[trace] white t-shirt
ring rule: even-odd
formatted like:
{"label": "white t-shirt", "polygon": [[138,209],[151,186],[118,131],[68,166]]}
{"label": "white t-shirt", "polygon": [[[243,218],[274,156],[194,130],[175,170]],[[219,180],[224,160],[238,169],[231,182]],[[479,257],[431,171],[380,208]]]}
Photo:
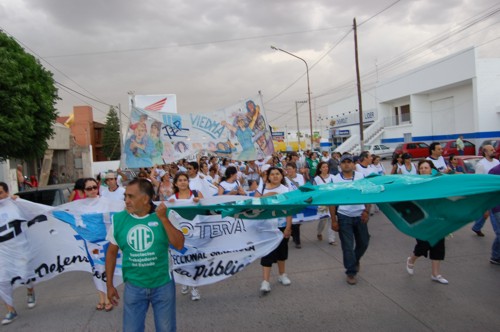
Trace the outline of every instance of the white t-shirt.
{"label": "white t-shirt", "polygon": [[[285,193],[290,191],[288,187],[282,184],[281,184],[277,187],[272,189],[268,189],[267,186],[270,183],[266,183],[266,187],[263,191],[262,195],[264,195],[271,192],[273,193],[280,194]],[[278,217],[280,218],[275,218],[271,220],[277,220],[278,222],[278,227],[286,227],[286,217]]]}
{"label": "white t-shirt", "polygon": [[304,177],[300,174],[296,174],[295,178],[291,179],[290,180],[287,176],[286,181],[288,186],[290,190],[290,191],[297,190],[299,187],[304,185],[305,183]]}
{"label": "white t-shirt", "polygon": [[482,158],[477,164],[475,169],[475,173],[478,174],[488,174],[491,169],[499,164],[499,160],[493,158],[492,161],[488,161],[486,158]]}
{"label": "white t-shirt", "polygon": [[226,194],[232,191],[237,189],[240,185],[241,184],[237,181],[232,182],[234,183],[230,183],[226,181],[222,181],[222,182],[218,184],[224,189],[224,194]]}
{"label": "white t-shirt", "polygon": [[[357,205],[339,205],[337,208],[337,212],[343,215],[350,217],[360,217],[362,213],[365,208],[365,204],[361,204]],[[364,178],[364,176],[362,173],[355,171],[353,175],[353,178],[349,179],[344,179],[342,172],[341,172],[334,176],[333,182],[337,183],[350,182],[360,180]]]}
{"label": "white t-shirt", "polygon": [[412,163],[411,164],[411,168],[409,171],[404,163],[399,169],[403,175],[417,175],[417,170],[416,166]]}
{"label": "white t-shirt", "polygon": [[428,160],[432,161],[433,165],[441,172],[445,172],[447,170],[447,166],[443,156],[441,156],[437,159],[434,159],[430,156],[425,159]]}
{"label": "white t-shirt", "polygon": [[101,186],[101,191],[100,196],[103,197],[114,200],[120,201],[124,201],[124,198],[125,190],[123,187],[119,186],[116,190],[111,192],[108,187]]}
{"label": "white t-shirt", "polygon": [[335,181],[333,181],[334,175],[330,174],[328,174],[327,178],[323,178],[319,175],[315,176],[314,181],[315,184],[318,185],[324,184],[327,183],[331,183]]}
{"label": "white t-shirt", "polygon": [[360,164],[356,164],[356,172],[362,173],[364,177],[365,177],[374,173],[377,173],[377,170],[370,165],[366,166],[366,167]]}

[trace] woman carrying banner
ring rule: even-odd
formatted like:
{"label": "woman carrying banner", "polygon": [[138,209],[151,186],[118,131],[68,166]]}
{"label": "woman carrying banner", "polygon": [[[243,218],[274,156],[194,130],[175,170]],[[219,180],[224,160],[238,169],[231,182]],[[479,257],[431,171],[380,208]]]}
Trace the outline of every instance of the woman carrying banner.
{"label": "woman carrying banner", "polygon": [[225,172],[225,176],[221,180],[219,184],[218,195],[247,195],[243,187],[237,179],[238,177],[238,172],[235,166],[228,166]]}
{"label": "woman carrying banner", "polygon": [[[277,263],[279,272],[278,282],[285,286],[292,284],[286,273],[285,268],[285,262],[288,257],[288,242],[291,235],[292,223],[292,216],[287,216],[269,220],[274,222],[277,221],[279,229],[284,233],[283,239],[276,249],[267,255],[261,258],[261,264],[263,268],[263,280],[260,289],[260,291],[264,294],[271,292],[270,281],[271,268],[273,263]],[[255,197],[265,197],[289,192],[283,170],[275,167],[270,167],[267,171],[267,180],[262,191],[255,193]]]}
{"label": "woman carrying banner", "polygon": [[[300,174],[297,174],[297,166],[295,162],[289,161],[286,166],[286,180],[290,191],[297,190],[299,187],[304,185],[305,183],[304,177]],[[299,249],[301,248],[300,232],[300,228],[301,224],[299,223],[292,223],[292,230],[291,235],[296,248]]]}
{"label": "woman carrying banner", "polygon": [[[448,280],[443,277],[440,273],[440,262],[445,258],[445,240],[443,238],[434,245],[432,245],[427,241],[416,239],[417,243],[411,256],[407,258],[406,267],[408,274],[413,275],[414,273],[414,265],[417,259],[421,256],[427,257],[428,252],[432,265],[432,269],[431,280],[443,284],[448,284]],[[430,160],[421,160],[418,165],[418,173],[421,175],[432,175],[434,169],[436,175],[438,171]]]}
{"label": "woman carrying banner", "polygon": [[[13,305],[12,294],[13,289],[10,281],[4,282],[3,281],[12,279],[12,276],[7,275],[9,270],[6,265],[5,262],[0,259],[0,263],[2,263],[2,270],[0,274],[0,280],[2,280],[0,284],[0,297],[4,302],[7,309],[7,313],[3,320],[1,321],[2,325],[7,325],[14,321],[18,315]],[[20,219],[21,211],[16,207],[17,211],[12,211],[10,214],[8,208],[4,208],[3,202],[7,203],[8,200],[14,199],[18,196],[9,196],[9,189],[6,183],[0,181],[0,209],[2,209],[2,215],[0,218],[0,227],[5,227],[5,224],[11,221]],[[28,308],[33,308],[36,304],[36,299],[33,287],[27,287],[27,302]],[[3,257],[9,260],[15,260],[20,257],[13,256],[11,252],[10,256],[5,250],[2,254],[7,254],[8,257]],[[8,248],[7,242],[5,242],[3,249]],[[17,246],[13,246],[15,251],[20,248]]]}
{"label": "woman carrying banner", "polygon": [[[319,185],[329,183],[333,183],[334,175],[330,174],[330,171],[328,162],[321,161],[318,165],[315,176],[313,182],[315,185]],[[318,214],[320,217],[317,228],[317,238],[320,242],[323,238],[322,234],[326,224],[326,222],[331,216],[330,210],[328,206],[318,206]],[[330,228],[332,227],[327,227],[328,241],[330,245],[335,245],[335,238],[336,240],[335,232]]]}
{"label": "woman carrying banner", "polygon": [[[93,178],[86,178],[84,184],[84,189],[86,197],[92,199],[99,198],[99,189],[97,180]],[[105,292],[98,289],[99,301],[96,306],[96,310],[100,311],[105,310],[107,313],[113,309],[113,305],[112,305],[107,297]]]}
{"label": "woman carrying banner", "polygon": [[174,192],[172,183],[170,177],[170,175],[167,171],[161,178],[161,182],[158,184],[157,189],[157,195],[156,199],[157,201],[168,200],[169,196],[170,198]]}
{"label": "woman carrying banner", "polygon": [[[194,190],[190,190],[189,185],[189,176],[185,173],[179,173],[174,177],[173,184],[173,188],[174,194],[168,198],[168,202],[173,203],[177,202],[188,203],[198,203],[203,197],[202,193],[198,191]],[[191,301],[197,301],[201,299],[201,295],[197,287],[191,287]],[[188,286],[183,285],[181,291],[182,294],[185,295],[190,291]]]}
{"label": "woman carrying banner", "polygon": [[398,174],[409,175],[416,175],[417,173],[417,168],[411,160],[412,156],[408,153],[404,153],[402,156],[403,163],[398,169]]}

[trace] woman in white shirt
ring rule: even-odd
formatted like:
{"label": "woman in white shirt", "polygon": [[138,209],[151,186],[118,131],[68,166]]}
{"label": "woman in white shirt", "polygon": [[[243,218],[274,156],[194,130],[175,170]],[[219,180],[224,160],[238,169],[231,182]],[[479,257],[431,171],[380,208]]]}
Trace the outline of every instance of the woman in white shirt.
{"label": "woman in white shirt", "polygon": [[[319,185],[333,182],[334,175],[330,174],[329,164],[326,162],[319,162],[314,179],[314,184]],[[318,206],[318,214],[320,217],[317,228],[317,238],[320,242],[323,238],[322,234],[327,223],[331,216],[330,210],[328,206]],[[327,231],[328,241],[330,245],[335,245],[335,241],[336,237],[335,232],[330,228],[332,227],[327,227]]]}
{"label": "woman in white shirt", "polygon": [[[189,176],[185,173],[178,173],[174,178],[173,182],[173,186],[174,194],[168,198],[168,202],[174,203],[176,202],[191,203],[198,203],[203,196],[201,192],[195,191],[190,190],[189,185]],[[191,287],[191,298],[194,302],[201,299],[201,295],[197,287]],[[183,285],[180,292],[184,295],[189,292],[189,287],[184,285]]]}
{"label": "woman in white shirt", "polygon": [[398,170],[398,174],[409,175],[417,175],[417,169],[415,165],[411,162],[411,156],[409,153],[405,153],[402,155],[403,163]]}
{"label": "woman in white shirt", "polygon": [[247,195],[243,187],[237,179],[238,177],[238,172],[235,166],[230,166],[226,168],[225,175],[221,180],[219,184],[218,195]]}
{"label": "woman in white shirt", "polygon": [[[288,241],[291,234],[292,220],[292,216],[287,216],[285,217],[277,218],[279,228],[284,234],[283,239],[277,248],[267,255],[261,258],[261,264],[263,268],[263,279],[260,290],[264,294],[271,292],[270,282],[269,284],[272,264],[277,262],[279,273],[278,282],[285,286],[290,285],[291,282],[286,273],[285,268],[285,262],[288,257]],[[262,191],[263,192],[256,192],[254,197],[265,197],[285,193],[289,191],[285,179],[283,170],[275,167],[270,167],[267,172],[267,180]]]}

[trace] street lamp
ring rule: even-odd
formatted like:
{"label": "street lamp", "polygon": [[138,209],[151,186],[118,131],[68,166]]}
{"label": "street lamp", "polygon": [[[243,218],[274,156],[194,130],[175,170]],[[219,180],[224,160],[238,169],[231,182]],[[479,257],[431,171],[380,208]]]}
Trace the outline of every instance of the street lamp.
{"label": "street lamp", "polygon": [[296,113],[297,129],[298,147],[298,151],[301,151],[300,132],[299,124],[298,109],[298,104],[303,104],[308,102],[306,101],[296,101],[295,103],[296,109]]}
{"label": "street lamp", "polygon": [[313,139],[312,118],[311,97],[310,89],[309,74],[308,63],[302,58],[289,52],[271,45],[271,49],[278,51],[280,51],[294,57],[302,61],[303,61],[306,66],[307,83],[308,91],[308,99],[309,111],[310,129],[310,133],[311,149],[313,149]]}

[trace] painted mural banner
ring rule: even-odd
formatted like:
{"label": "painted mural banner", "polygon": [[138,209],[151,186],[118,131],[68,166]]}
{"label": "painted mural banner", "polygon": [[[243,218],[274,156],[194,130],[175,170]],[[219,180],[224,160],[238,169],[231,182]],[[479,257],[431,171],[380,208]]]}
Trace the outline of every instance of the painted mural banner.
{"label": "painted mural banner", "polygon": [[487,210],[500,204],[500,177],[492,175],[469,174],[421,176],[403,175],[371,176],[361,180],[348,183],[333,183],[316,186],[306,185],[292,192],[261,198],[257,198],[209,206],[173,207],[183,218],[190,219],[207,211],[236,218],[249,219],[264,219],[296,214],[308,206],[364,204],[368,203],[377,204],[380,209],[399,230],[409,236],[434,243],[481,216]]}
{"label": "painted mural banner", "polygon": [[120,168],[129,168],[149,167],[177,161],[183,158],[190,159],[196,159],[196,155],[214,155],[243,161],[260,159],[270,155],[274,152],[271,133],[265,117],[264,110],[260,96],[255,96],[220,110],[207,113],[200,113],[180,114],[164,112],[160,100],[142,108],[135,105],[131,106],[131,119],[123,147]]}

